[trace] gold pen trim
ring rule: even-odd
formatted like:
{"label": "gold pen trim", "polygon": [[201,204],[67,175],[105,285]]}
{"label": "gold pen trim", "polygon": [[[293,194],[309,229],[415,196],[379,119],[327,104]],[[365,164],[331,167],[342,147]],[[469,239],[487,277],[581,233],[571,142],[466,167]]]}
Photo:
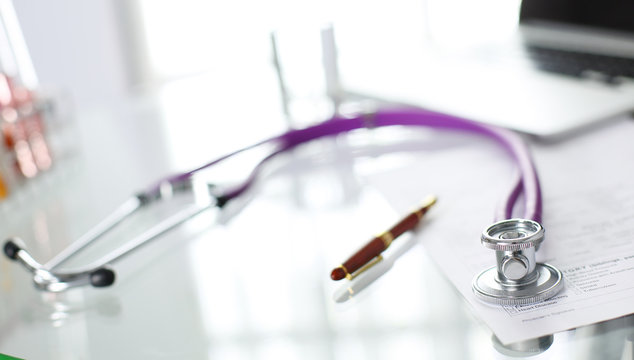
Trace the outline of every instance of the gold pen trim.
{"label": "gold pen trim", "polygon": [[339,267],[340,268],[344,271],[345,275],[345,278],[349,280],[353,277],[350,276],[352,276],[347,269],[343,264],[340,264]]}
{"label": "gold pen trim", "polygon": [[412,212],[417,216],[418,220],[422,219],[422,218],[428,209],[436,203],[437,199],[435,196],[431,195],[427,197],[424,199],[423,204],[418,210]]}
{"label": "gold pen trim", "polygon": [[375,265],[380,261],[384,259],[383,258],[382,255],[378,255],[369,262],[352,274],[347,273],[346,277],[348,280],[352,280]]}
{"label": "gold pen trim", "polygon": [[377,236],[379,238],[383,241],[384,247],[387,248],[389,247],[394,239],[394,237],[392,233],[388,231],[385,232]]}

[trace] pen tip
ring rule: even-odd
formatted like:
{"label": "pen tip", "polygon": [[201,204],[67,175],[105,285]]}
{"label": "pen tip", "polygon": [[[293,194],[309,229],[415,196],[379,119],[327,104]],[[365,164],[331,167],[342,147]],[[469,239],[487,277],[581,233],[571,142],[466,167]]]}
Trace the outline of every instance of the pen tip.
{"label": "pen tip", "polygon": [[423,203],[424,203],[424,207],[430,207],[434,205],[437,201],[437,199],[435,195],[430,195],[426,197]]}
{"label": "pen tip", "polygon": [[336,267],[338,268],[333,269],[331,273],[331,279],[337,281],[343,279],[346,275],[345,271],[340,267]]}

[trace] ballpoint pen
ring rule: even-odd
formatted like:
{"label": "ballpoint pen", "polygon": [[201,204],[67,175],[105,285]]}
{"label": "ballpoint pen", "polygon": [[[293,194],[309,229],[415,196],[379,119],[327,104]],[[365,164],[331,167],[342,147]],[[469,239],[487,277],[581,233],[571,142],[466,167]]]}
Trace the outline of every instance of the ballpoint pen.
{"label": "ballpoint pen", "polygon": [[367,244],[360,249],[341,265],[332,270],[331,277],[334,280],[340,280],[346,278],[350,280],[377,263],[382,259],[381,253],[387,249],[395,239],[404,233],[415,228],[423,216],[436,201],[435,196],[429,196],[424,202],[422,206],[411,212],[391,228],[370,240]]}

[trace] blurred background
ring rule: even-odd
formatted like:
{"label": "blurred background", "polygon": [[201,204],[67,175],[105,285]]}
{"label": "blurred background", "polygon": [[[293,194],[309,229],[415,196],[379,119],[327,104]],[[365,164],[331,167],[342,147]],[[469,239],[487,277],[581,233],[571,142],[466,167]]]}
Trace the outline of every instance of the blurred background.
{"label": "blurred background", "polygon": [[[425,0],[318,2],[275,1],[264,3],[253,1],[219,2],[200,1],[100,0],[88,2],[76,0],[14,2],[2,0],[5,26],[14,22],[11,33],[24,42],[11,42],[21,70],[12,81],[29,88],[53,110],[44,122],[54,163],[62,164],[62,159],[79,155],[91,193],[106,188],[126,194],[168,172],[189,169],[222,154],[293,126],[302,126],[330,117],[334,109],[323,61],[331,54],[322,54],[324,28],[334,32],[337,65],[341,81],[369,58],[379,64],[387,57],[417,58],[423,46],[451,51],[473,44],[500,40],[513,34],[518,22],[519,0],[483,0],[476,3],[465,0]],[[13,154],[0,163],[8,188],[20,188],[26,179],[37,176],[14,170],[17,155]],[[126,173],[132,181],[116,182],[105,174]],[[104,209],[120,200],[114,196],[111,203],[103,204]],[[373,82],[361,71],[363,81]]]}
{"label": "blurred background", "polygon": [[[0,168],[5,190],[0,192],[0,236],[20,234],[36,259],[50,259],[136,191],[168,173],[186,170],[283,130],[324,120],[335,111],[324,65],[323,29],[334,30],[339,73],[343,86],[357,65],[372,57],[374,64],[387,57],[420,58],[422,48],[456,52],[474,45],[499,42],[511,37],[518,26],[519,0],[264,1],[126,0],[40,0],[20,1],[0,0],[3,26],[24,42],[12,42],[19,69],[2,68],[13,80],[0,82],[5,147]],[[334,307],[330,280],[314,269],[329,268],[332,261],[339,261],[341,246],[357,247],[361,230],[377,219],[393,219],[394,211],[378,192],[363,188],[365,175],[381,172],[383,165],[408,167],[411,161],[356,161],[349,143],[337,142],[298,158],[299,170],[291,166],[275,169],[291,178],[271,182],[268,193],[231,225],[210,227],[207,219],[176,231],[137,257],[117,265],[123,280],[107,292],[89,289],[58,296],[36,292],[25,270],[3,258],[0,262],[0,284],[8,296],[0,298],[1,352],[45,358],[196,358],[338,358],[503,358],[491,347],[491,333],[470,313],[464,301],[415,241],[387,280],[373,287],[372,296],[360,299],[361,306]],[[7,109],[45,115],[28,121],[30,134],[46,131],[50,161],[27,161],[20,145],[20,132]],[[399,135],[420,145],[422,137],[433,145],[455,146],[455,159],[468,154],[490,160],[487,146],[462,137],[438,137],[427,133]],[[460,180],[464,169],[431,161],[431,165]],[[390,132],[360,143],[395,145]],[[244,254],[252,266],[236,267],[227,254]],[[554,359],[571,353],[564,343],[549,350]],[[33,346],[33,334],[43,337],[41,349]],[[272,234],[270,243],[261,242],[261,234]],[[588,347],[600,347],[589,334]],[[337,240],[331,236],[332,228],[342,232]],[[317,254],[308,261],[300,255]],[[574,355],[586,355],[582,346]]]}
{"label": "blurred background", "polygon": [[[275,1],[264,4],[256,1],[214,2],[189,0],[180,2],[139,0],[132,1],[102,0],[86,3],[76,0],[64,0],[54,4],[44,1],[15,2],[15,9],[41,83],[69,90],[81,107],[117,101],[135,91],[185,78],[204,74],[211,77],[216,89],[250,95],[250,88],[268,85],[272,89],[276,88],[271,59],[269,34],[276,30],[289,44],[280,44],[290,66],[295,62],[306,66],[319,61],[318,31],[325,25],[333,24],[339,37],[342,56],[369,48],[378,53],[388,50],[389,43],[400,42],[414,44],[419,41],[430,40],[444,46],[458,46],[468,42],[481,41],[510,34],[516,25],[520,1],[487,0],[475,2],[463,0],[425,0],[317,2]],[[304,79],[293,79],[301,73],[287,76],[293,81],[306,82],[316,74],[304,73]],[[207,97],[212,101],[217,92]]]}
{"label": "blurred background", "polygon": [[[484,41],[509,35],[517,24],[519,0],[487,0],[475,2],[464,0],[330,1],[275,1],[263,3],[256,1],[197,1],[103,0],[93,1],[65,0],[53,3],[39,0],[14,3],[41,87],[67,92],[78,114],[120,107],[131,99],[150,94],[160,103],[170,141],[205,142],[212,152],[220,148],[235,147],[284,128],[277,79],[272,59],[270,33],[277,33],[279,53],[291,97],[296,103],[294,117],[309,121],[328,116],[328,105],[323,103],[325,92],[321,61],[320,29],[330,24],[334,26],[341,63],[364,56],[383,56],[392,49],[411,43],[412,52],[422,40],[446,47],[457,47],[469,42]],[[186,144],[179,144],[180,153],[172,154],[179,161],[191,154]],[[89,116],[78,116],[77,122],[98,126]],[[250,131],[241,131],[247,123]]]}

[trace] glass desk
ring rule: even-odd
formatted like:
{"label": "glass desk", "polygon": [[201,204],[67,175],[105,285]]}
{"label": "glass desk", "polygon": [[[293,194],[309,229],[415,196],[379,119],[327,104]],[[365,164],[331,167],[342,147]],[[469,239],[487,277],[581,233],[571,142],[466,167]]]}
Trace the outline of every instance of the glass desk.
{"label": "glass desk", "polygon": [[[370,237],[392,225],[402,215],[393,209],[385,195],[373,187],[369,178],[396,164],[407,165],[408,157],[425,156],[405,146],[406,156],[392,147],[389,139],[404,137],[414,143],[419,134],[389,132],[361,135],[359,141],[340,138],[317,142],[273,163],[255,190],[245,199],[230,205],[220,213],[210,210],[113,265],[118,278],[110,289],[80,288],[57,294],[41,292],[34,288],[29,273],[3,256],[0,260],[0,353],[28,359],[449,359],[499,359],[529,357],[536,359],[633,359],[634,318],[630,316],[563,332],[529,342],[504,346],[500,344],[435,265],[414,231],[397,240],[385,260],[359,278],[362,289],[349,290],[350,283],[330,281],[329,272]],[[151,113],[143,118],[136,109],[127,113],[138,122],[106,121],[112,114],[102,111],[89,116],[100,118],[84,126],[97,127],[83,132],[82,149],[76,157],[66,160],[2,205],[2,239],[14,234],[22,237],[37,260],[50,259],[130,195],[158,177],[191,164],[170,161],[169,134],[157,132]],[[184,196],[146,212],[75,260],[78,265],[117,245],[191,199]],[[117,145],[104,148],[100,137],[110,135]],[[194,163],[211,158],[204,153],[186,159]],[[452,138],[455,143],[464,143],[464,138]],[[229,172],[241,172],[239,166]]]}

